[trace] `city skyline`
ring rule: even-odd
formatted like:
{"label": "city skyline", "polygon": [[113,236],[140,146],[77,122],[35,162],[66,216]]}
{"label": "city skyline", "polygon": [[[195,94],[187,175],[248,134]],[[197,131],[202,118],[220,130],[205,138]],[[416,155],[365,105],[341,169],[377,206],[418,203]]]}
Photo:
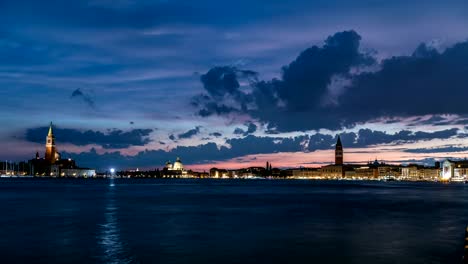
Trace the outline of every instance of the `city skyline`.
{"label": "city skyline", "polygon": [[239,1],[228,10],[210,1],[187,3],[176,1],[118,1],[94,0],[63,4],[31,1],[26,6],[14,1],[5,1],[1,7],[0,72],[2,123],[0,160],[28,160],[43,148],[49,122],[56,124],[55,132],[62,156],[72,158],[84,166],[102,169],[111,166],[124,169],[162,167],[165,161],[181,157],[187,167],[199,170],[215,167],[234,168],[263,165],[268,161],[278,167],[322,166],[333,162],[335,141],[340,134],[345,150],[345,163],[364,163],[375,158],[391,163],[432,163],[436,159],[468,157],[468,111],[462,98],[468,93],[468,35],[464,30],[468,23],[466,2],[460,1],[425,1],[423,6],[419,2],[345,1],[293,1],[266,5],[262,2]]}

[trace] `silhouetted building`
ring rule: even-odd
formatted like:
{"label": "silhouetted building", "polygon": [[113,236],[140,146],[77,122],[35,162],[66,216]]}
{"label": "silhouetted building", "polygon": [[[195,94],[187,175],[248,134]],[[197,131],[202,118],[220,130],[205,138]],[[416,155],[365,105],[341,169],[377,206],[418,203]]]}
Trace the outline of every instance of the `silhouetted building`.
{"label": "silhouetted building", "polygon": [[343,148],[340,137],[339,135],[338,137],[335,149],[335,165],[343,165]]}

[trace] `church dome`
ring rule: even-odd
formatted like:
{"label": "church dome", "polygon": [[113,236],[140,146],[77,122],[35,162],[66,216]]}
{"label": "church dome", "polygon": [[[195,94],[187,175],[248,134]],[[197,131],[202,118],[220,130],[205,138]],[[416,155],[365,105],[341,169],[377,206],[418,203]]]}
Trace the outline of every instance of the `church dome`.
{"label": "church dome", "polygon": [[173,166],[173,170],[183,170],[183,165],[179,157],[178,157],[176,161]]}
{"label": "church dome", "polygon": [[55,152],[55,158],[54,156],[55,160],[60,160],[61,158],[61,156],[59,152]]}

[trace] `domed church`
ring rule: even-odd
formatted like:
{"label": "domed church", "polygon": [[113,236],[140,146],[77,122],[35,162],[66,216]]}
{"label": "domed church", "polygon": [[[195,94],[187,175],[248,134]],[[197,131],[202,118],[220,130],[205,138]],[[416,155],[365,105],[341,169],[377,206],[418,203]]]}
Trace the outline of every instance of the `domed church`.
{"label": "domed church", "polygon": [[172,169],[173,170],[178,170],[183,171],[184,169],[183,165],[179,157],[177,157],[176,162],[173,164]]}
{"label": "domed church", "polygon": [[165,174],[166,175],[170,177],[183,177],[187,175],[187,171],[185,170],[181,160],[178,156],[176,160],[173,164],[169,161],[167,161],[164,168]]}

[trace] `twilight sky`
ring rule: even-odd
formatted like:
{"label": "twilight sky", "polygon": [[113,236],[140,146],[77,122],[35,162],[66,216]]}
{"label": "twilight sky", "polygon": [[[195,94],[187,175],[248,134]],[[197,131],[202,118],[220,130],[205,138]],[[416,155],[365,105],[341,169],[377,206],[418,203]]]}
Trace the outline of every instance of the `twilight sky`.
{"label": "twilight sky", "polygon": [[341,135],[345,151],[345,162],[365,162],[376,159],[398,163],[418,162],[432,164],[433,160],[447,157],[462,158],[468,156],[468,6],[465,0],[354,0],[256,0],[219,1],[209,0],[92,0],[70,1],[3,0],[0,5],[0,120],[3,128],[0,132],[0,160],[27,160],[38,151],[43,155],[48,123],[54,121],[57,146],[63,157],[76,158],[79,165],[98,168],[154,168],[178,157],[191,169],[207,169],[213,166],[234,168],[265,164],[267,160],[277,167],[319,166],[333,161],[333,149],[337,133]]}

